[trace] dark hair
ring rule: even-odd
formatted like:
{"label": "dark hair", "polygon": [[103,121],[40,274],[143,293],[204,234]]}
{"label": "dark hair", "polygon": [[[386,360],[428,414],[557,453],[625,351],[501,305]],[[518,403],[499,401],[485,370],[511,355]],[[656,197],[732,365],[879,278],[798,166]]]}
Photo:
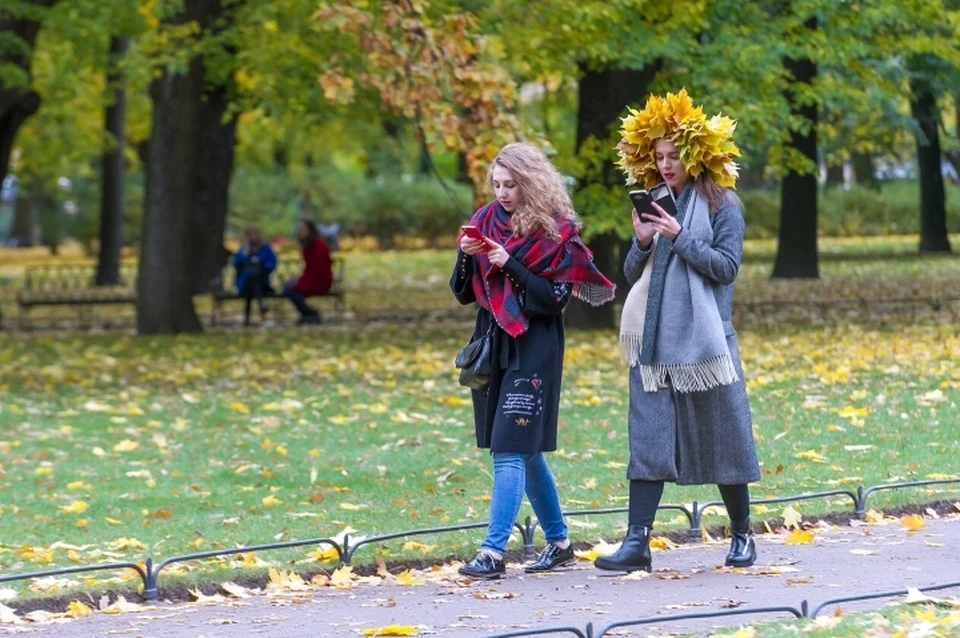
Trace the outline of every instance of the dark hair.
{"label": "dark hair", "polygon": [[307,218],[304,218],[299,221],[308,229],[308,236],[305,241],[305,243],[311,243],[315,240],[320,237],[320,234],[315,223],[311,220]]}

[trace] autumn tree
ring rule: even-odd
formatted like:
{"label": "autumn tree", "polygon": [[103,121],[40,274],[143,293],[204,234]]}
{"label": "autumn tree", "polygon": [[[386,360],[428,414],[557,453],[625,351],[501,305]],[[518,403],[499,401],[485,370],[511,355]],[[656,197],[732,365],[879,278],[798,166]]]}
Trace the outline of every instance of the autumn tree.
{"label": "autumn tree", "polygon": [[[212,227],[226,215],[226,194],[232,169],[235,128],[226,112],[228,100],[223,82],[230,77],[231,47],[222,38],[238,4],[229,0],[199,0],[188,4],[182,11],[160,15],[159,33],[174,47],[164,52],[175,57],[164,59],[150,90],[153,106],[152,131],[149,146],[144,216],[137,299],[137,328],[141,334],[196,332],[202,330],[193,302],[199,280],[213,275],[202,267],[206,256],[197,252],[210,236],[217,238],[217,249],[210,261],[222,263],[226,260],[221,247],[223,225]],[[208,91],[208,80],[215,86]]]}

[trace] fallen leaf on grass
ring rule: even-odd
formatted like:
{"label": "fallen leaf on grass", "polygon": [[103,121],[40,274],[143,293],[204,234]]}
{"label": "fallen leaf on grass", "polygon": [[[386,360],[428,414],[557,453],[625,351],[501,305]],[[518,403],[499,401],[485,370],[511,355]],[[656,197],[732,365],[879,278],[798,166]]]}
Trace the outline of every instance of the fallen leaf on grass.
{"label": "fallen leaf on grass", "polygon": [[756,634],[756,630],[752,627],[748,626],[740,629],[732,635],[732,638],[753,638]]}
{"label": "fallen leaf on grass", "polygon": [[795,529],[785,540],[784,543],[788,545],[811,544],[815,539],[814,533],[809,531],[799,529]]}
{"label": "fallen leaf on grass", "polygon": [[408,636],[417,635],[418,629],[413,626],[399,625],[395,624],[379,628],[365,629],[364,632],[364,636]]}
{"label": "fallen leaf on grass", "polygon": [[402,548],[403,551],[419,551],[424,554],[425,554],[433,550],[435,546],[430,545],[426,545],[415,541],[409,541],[404,544]]}
{"label": "fallen leaf on grass", "polygon": [[60,507],[61,510],[67,513],[77,513],[77,514],[85,512],[88,508],[88,504],[84,501],[74,501],[69,505]]}

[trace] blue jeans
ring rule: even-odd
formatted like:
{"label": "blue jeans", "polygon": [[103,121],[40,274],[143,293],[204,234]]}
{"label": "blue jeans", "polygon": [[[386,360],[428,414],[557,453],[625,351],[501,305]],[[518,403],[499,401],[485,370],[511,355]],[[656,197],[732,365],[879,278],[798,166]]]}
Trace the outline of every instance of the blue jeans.
{"label": "blue jeans", "polygon": [[289,298],[300,314],[304,317],[313,316],[317,316],[318,314],[317,310],[308,305],[305,296],[297,292],[293,291],[293,282],[288,282],[283,284],[283,296]]}
{"label": "blue jeans", "polygon": [[491,498],[489,527],[482,548],[504,553],[520,509],[524,492],[528,498],[546,537],[547,542],[560,542],[567,539],[568,530],[562,516],[556,482],[542,453],[527,455],[511,453],[493,453],[494,480]]}

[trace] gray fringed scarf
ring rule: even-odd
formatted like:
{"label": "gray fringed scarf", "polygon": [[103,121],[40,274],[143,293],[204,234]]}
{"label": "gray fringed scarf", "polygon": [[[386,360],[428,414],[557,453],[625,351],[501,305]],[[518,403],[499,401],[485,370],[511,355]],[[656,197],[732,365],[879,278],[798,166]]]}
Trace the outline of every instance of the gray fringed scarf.
{"label": "gray fringed scarf", "polygon": [[[683,393],[703,391],[736,382],[738,378],[727,344],[712,285],[681,258],[671,260],[673,241],[658,235],[641,277],[629,292],[622,311],[620,341],[622,355],[631,367],[639,365],[645,392],[654,392],[671,384],[676,391]],[[688,185],[677,200],[678,219],[683,231],[707,243],[712,243],[713,233],[707,202]]]}

